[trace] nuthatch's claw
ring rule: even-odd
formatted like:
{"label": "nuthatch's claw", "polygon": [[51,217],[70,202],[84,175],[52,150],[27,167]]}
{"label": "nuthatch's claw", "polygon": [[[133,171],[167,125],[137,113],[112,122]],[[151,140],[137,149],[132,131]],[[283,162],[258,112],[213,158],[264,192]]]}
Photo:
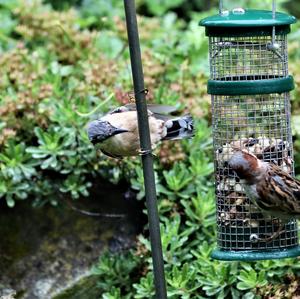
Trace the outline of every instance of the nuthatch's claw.
{"label": "nuthatch's claw", "polygon": [[152,149],[146,150],[145,150],[140,149],[139,151],[139,155],[144,156],[142,155],[152,154]]}

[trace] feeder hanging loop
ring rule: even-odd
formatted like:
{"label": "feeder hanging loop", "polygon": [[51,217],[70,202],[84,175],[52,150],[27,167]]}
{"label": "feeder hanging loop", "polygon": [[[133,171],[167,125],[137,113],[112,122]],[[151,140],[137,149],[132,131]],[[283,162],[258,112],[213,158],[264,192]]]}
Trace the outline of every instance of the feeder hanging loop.
{"label": "feeder hanging loop", "polygon": [[[272,0],[272,17],[274,21],[276,17],[276,0]],[[273,26],[272,29],[272,43],[274,47],[275,44],[275,26]]]}
{"label": "feeder hanging loop", "polygon": [[219,0],[219,14],[222,15],[223,7],[223,0]]}
{"label": "feeder hanging loop", "polygon": [[[276,27],[274,26],[272,26],[272,42],[267,44],[267,49],[273,52],[282,60],[283,60],[283,58],[281,54],[280,54],[278,50],[279,50],[280,46],[277,42],[276,44]],[[272,19],[275,20],[276,18],[276,0],[272,0]]]}

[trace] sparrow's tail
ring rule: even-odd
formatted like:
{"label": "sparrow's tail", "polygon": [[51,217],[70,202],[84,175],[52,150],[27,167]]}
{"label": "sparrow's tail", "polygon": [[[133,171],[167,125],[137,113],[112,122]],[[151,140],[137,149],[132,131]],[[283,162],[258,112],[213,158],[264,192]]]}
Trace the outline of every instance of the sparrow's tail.
{"label": "sparrow's tail", "polygon": [[192,117],[190,115],[186,115],[182,117],[174,118],[170,119],[165,122],[165,125],[167,129],[167,135],[162,139],[165,140],[173,140],[186,138],[190,138],[194,136],[194,132],[193,121]]}

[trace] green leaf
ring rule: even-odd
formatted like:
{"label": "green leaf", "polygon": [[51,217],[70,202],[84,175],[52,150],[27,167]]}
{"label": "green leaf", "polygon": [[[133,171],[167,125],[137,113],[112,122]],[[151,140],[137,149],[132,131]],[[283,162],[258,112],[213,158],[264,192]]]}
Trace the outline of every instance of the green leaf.
{"label": "green leaf", "polygon": [[242,296],[242,299],[254,299],[255,297],[255,293],[251,292],[248,292]]}
{"label": "green leaf", "polygon": [[8,207],[13,208],[15,206],[15,202],[11,197],[7,197],[6,200]]}

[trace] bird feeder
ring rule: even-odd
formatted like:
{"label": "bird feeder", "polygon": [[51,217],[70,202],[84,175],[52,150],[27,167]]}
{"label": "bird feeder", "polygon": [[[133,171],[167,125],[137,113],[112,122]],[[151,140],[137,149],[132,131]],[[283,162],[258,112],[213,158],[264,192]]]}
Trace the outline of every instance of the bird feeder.
{"label": "bird feeder", "polygon": [[293,156],[289,92],[294,88],[293,77],[288,74],[287,35],[290,31],[290,25],[296,22],[295,17],[275,11],[275,4],[273,0],[273,11],[259,10],[252,10],[237,8],[230,11],[224,10],[220,1],[220,14],[203,19],[199,24],[205,27],[209,41],[210,79],[208,83],[208,93],[211,94],[212,106],[215,172],[215,185],[217,214],[217,241],[218,249],[213,252],[212,257],[221,260],[255,260],[294,257],[300,255],[300,248],[298,244],[297,223],[295,219],[291,219],[285,226],[283,232],[276,238],[268,242],[263,240],[277,232],[281,225],[279,220],[274,218],[267,218],[251,203],[245,194],[242,183],[227,164],[233,153],[232,148],[237,147],[248,151],[256,155],[259,159],[276,164],[289,173],[293,175]]}

